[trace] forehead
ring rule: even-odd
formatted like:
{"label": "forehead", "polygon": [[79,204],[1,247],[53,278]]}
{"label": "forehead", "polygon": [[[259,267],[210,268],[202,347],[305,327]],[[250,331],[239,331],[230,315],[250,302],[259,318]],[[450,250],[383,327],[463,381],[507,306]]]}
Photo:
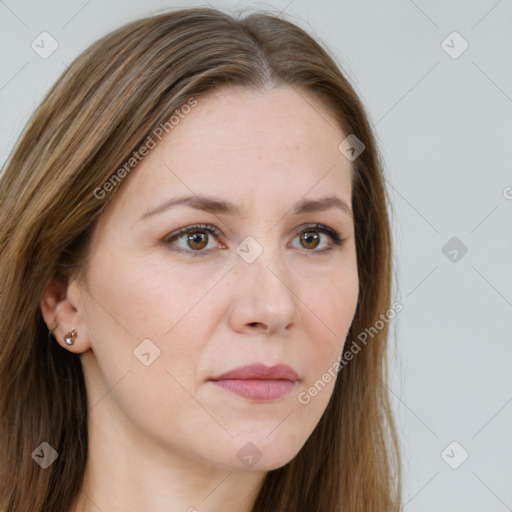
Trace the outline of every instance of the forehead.
{"label": "forehead", "polygon": [[227,159],[243,152],[258,156],[258,160],[275,160],[280,155],[286,155],[286,159],[293,159],[293,152],[302,155],[324,153],[326,159],[338,158],[340,154],[337,147],[343,138],[343,134],[334,116],[319,99],[308,93],[287,87],[281,87],[267,91],[258,91],[243,89],[223,88],[211,91],[207,94],[198,98],[198,105],[167,138],[166,145],[168,149],[177,149],[176,158],[181,157],[188,152],[187,159],[191,160],[209,154],[218,159]]}
{"label": "forehead", "polygon": [[283,208],[288,202],[295,203],[304,196],[313,197],[336,192],[349,206],[351,195],[351,163],[338,151],[338,146],[345,137],[332,113],[316,97],[290,88],[281,88],[263,91],[223,88],[198,97],[196,106],[180,117],[180,121],[167,135],[163,136],[137,166],[116,199],[126,209],[134,209],[140,214],[160,201],[176,195],[196,193],[228,197],[232,201],[239,203],[244,211],[277,201]]}

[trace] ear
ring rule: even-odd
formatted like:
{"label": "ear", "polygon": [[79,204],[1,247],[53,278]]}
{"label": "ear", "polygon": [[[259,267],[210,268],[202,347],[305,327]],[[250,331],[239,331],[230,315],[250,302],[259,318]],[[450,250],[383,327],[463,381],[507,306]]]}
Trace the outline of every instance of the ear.
{"label": "ear", "polygon": [[[83,305],[83,289],[77,280],[61,276],[55,276],[48,285],[43,293],[40,303],[40,306],[43,318],[49,329],[54,329],[52,332],[53,336],[62,347],[74,353],[79,353],[84,352],[90,348],[90,344],[86,327]],[[77,330],[77,334],[74,338],[74,344],[68,347],[63,338],[73,329]]]}

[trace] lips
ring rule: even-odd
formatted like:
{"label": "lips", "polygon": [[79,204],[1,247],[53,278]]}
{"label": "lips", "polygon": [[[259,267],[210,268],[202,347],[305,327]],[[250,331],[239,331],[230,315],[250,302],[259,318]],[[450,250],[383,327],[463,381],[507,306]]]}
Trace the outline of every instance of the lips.
{"label": "lips", "polygon": [[300,379],[297,374],[293,369],[286,365],[280,364],[275,366],[269,367],[259,363],[246,366],[240,367],[225,373],[217,377],[213,377],[209,380],[219,381],[218,380],[236,379],[245,380],[255,379],[262,380],[281,380],[296,381]]}
{"label": "lips", "polygon": [[291,367],[281,364],[269,367],[259,363],[251,365],[240,367],[209,379],[214,384],[224,389],[254,401],[258,401],[262,402],[275,400],[289,393],[296,385],[299,380],[299,376]]}

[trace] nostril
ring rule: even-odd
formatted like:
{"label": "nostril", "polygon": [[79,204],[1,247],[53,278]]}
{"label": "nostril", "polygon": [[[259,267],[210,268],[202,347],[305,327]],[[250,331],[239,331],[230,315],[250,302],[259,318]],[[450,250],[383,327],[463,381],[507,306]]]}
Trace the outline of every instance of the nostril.
{"label": "nostril", "polygon": [[263,330],[266,332],[269,330],[267,326],[263,323],[259,322],[250,322],[252,323],[248,323],[248,326],[252,328],[258,328]]}

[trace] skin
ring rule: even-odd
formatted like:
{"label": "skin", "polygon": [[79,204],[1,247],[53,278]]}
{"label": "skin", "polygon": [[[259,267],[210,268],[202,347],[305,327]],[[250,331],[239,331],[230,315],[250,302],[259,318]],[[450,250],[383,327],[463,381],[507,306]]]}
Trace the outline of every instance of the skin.
{"label": "skin", "polygon": [[[199,97],[197,106],[145,157],[120,186],[116,196],[95,227],[84,282],[71,278],[66,283],[52,282],[40,302],[47,325],[60,324],[54,333],[60,345],[80,356],[85,375],[89,406],[89,455],[83,489],[72,511],[181,511],[186,512],[249,511],[266,472],[287,464],[307,441],[327,406],[335,381],[331,380],[306,406],[298,400],[298,394],[309,389],[337,361],[357,307],[358,281],[353,218],[338,208],[295,215],[290,210],[301,198],[315,199],[335,194],[351,207],[350,163],[337,149],[345,136],[328,110],[315,98],[287,87],[261,92],[224,88]],[[208,381],[210,377],[253,362],[290,365],[301,378],[292,392],[271,402],[257,402],[224,390]],[[173,197],[192,193],[214,195],[238,204],[245,214],[241,217],[200,211],[183,204],[139,221],[142,214]],[[166,245],[163,239],[177,229],[195,224],[210,224],[220,229],[221,237],[208,233],[207,246],[187,243],[187,235]],[[334,245],[329,235],[312,230],[321,239],[310,246],[296,230],[310,223],[321,223],[335,230],[344,241],[341,246]],[[236,248],[250,235],[264,251],[250,264],[236,253]],[[159,348],[161,354],[146,367],[133,353],[145,338]],[[241,463],[236,453],[250,441],[262,457],[251,468]],[[74,327],[78,333],[73,346],[65,345],[63,337]],[[198,248],[208,254],[202,258],[191,255]],[[330,253],[321,250],[332,245]]]}

